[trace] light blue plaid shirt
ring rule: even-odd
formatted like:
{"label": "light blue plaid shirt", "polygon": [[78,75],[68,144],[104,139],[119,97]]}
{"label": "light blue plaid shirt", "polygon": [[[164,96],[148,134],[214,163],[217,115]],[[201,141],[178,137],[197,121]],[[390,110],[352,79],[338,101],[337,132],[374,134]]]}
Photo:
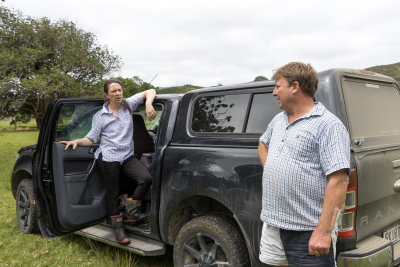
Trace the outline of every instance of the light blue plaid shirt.
{"label": "light blue plaid shirt", "polygon": [[268,224],[282,229],[302,231],[311,231],[315,230],[322,212],[324,197],[328,182],[327,175],[342,169],[350,169],[350,142],[349,135],[343,123],[319,102],[305,115],[289,124],[287,112],[282,112],[275,116],[260,139],[268,148],[268,154],[263,173],[263,190],[261,220]]}
{"label": "light blue plaid shirt", "polygon": [[[103,161],[110,162],[121,162],[134,154],[133,131],[133,126],[132,115],[129,110],[125,110],[122,104],[121,105],[118,116],[111,112],[107,111],[107,104],[106,102],[101,110],[100,110],[94,115],[90,132],[85,136],[94,141],[95,143],[101,133],[101,136],[99,149],[96,150],[95,155],[96,160],[101,152],[102,152]],[[133,96],[125,99],[133,111],[136,110],[137,106],[143,103],[141,92]]]}

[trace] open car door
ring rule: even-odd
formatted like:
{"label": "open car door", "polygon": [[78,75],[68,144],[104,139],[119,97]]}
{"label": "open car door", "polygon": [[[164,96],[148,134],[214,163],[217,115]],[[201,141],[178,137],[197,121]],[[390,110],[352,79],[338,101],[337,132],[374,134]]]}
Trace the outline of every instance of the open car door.
{"label": "open car door", "polygon": [[43,227],[50,237],[61,236],[85,228],[102,221],[107,214],[106,201],[106,190],[101,174],[96,165],[94,154],[99,145],[99,140],[95,140],[94,144],[89,147],[76,147],[76,149],[69,148],[65,150],[65,145],[58,142],[79,139],[85,137],[92,127],[92,119],[96,112],[102,108],[102,101],[98,99],[59,99],[52,102],[46,113],[39,137],[37,148],[33,161],[34,171],[33,179],[40,213],[39,224],[43,233]]}

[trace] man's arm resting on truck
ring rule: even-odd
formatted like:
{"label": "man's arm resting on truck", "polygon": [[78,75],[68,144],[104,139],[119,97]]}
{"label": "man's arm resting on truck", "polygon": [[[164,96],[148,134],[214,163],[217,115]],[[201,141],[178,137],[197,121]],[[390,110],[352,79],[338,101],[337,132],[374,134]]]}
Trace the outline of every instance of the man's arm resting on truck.
{"label": "man's arm resting on truck", "polygon": [[326,190],[325,195],[322,213],[317,226],[312,235],[309,242],[309,253],[318,257],[321,255],[328,254],[331,243],[331,233],[333,229],[336,222],[337,217],[343,206],[345,199],[348,185],[349,181],[348,173],[347,169],[342,169],[337,171],[333,173],[328,176],[329,182]]}
{"label": "man's arm resting on truck", "polygon": [[74,150],[78,145],[81,146],[91,146],[93,143],[94,142],[90,139],[86,137],[81,139],[70,141],[61,141],[58,143],[65,144],[66,144],[66,146],[64,150],[68,150],[66,149],[71,145]]}
{"label": "man's arm resting on truck", "polygon": [[268,155],[268,149],[267,147],[263,142],[259,141],[258,154],[260,160],[263,167],[263,169]]}

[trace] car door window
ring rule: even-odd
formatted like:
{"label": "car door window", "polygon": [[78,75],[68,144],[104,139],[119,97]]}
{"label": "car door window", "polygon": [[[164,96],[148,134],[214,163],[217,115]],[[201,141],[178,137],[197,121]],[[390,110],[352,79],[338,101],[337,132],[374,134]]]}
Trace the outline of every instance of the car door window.
{"label": "car door window", "polygon": [[158,105],[153,105],[154,111],[157,113],[156,118],[151,121],[147,118],[147,116],[146,109],[144,105],[141,105],[137,107],[137,109],[132,113],[135,114],[142,116],[146,127],[146,129],[151,129],[156,127],[157,125],[158,127],[160,117],[162,113],[162,106]]}
{"label": "car door window", "polygon": [[[65,105],[60,111],[58,120],[56,141],[67,141],[79,139],[84,138],[90,130],[92,126],[92,120],[95,113],[99,111],[103,107],[92,104],[93,105]],[[99,139],[95,142],[98,143]]]}
{"label": "car door window", "polygon": [[272,119],[279,113],[282,111],[279,107],[279,104],[275,97],[270,93],[266,93],[262,94],[254,94],[251,107],[246,129],[245,132],[248,133],[264,133]]}

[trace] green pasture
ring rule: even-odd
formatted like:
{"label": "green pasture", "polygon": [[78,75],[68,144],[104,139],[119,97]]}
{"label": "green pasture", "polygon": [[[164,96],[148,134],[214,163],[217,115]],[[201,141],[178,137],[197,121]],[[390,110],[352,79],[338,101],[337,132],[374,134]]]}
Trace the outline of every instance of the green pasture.
{"label": "green pasture", "polygon": [[[10,120],[0,120],[0,132],[5,131],[15,131],[15,125],[10,125]],[[37,129],[36,128],[36,123],[35,119],[32,119],[29,123],[25,124],[22,124],[18,123],[17,125],[18,129],[25,130],[33,128]]]}
{"label": "green pasture", "polygon": [[[172,266],[172,248],[168,246],[166,255],[155,257],[144,257],[133,254],[121,249],[118,249],[100,242],[93,241],[77,235],[71,234],[62,238],[51,240],[46,240],[39,234],[24,235],[19,229],[16,217],[15,206],[16,202],[11,193],[10,179],[17,151],[22,147],[36,143],[39,134],[39,130],[24,130],[14,131],[14,126],[10,126],[8,121],[0,121],[0,237],[0,266],[86,266],[88,265],[99,266]],[[33,123],[22,125],[26,128],[36,126],[33,120]]]}

